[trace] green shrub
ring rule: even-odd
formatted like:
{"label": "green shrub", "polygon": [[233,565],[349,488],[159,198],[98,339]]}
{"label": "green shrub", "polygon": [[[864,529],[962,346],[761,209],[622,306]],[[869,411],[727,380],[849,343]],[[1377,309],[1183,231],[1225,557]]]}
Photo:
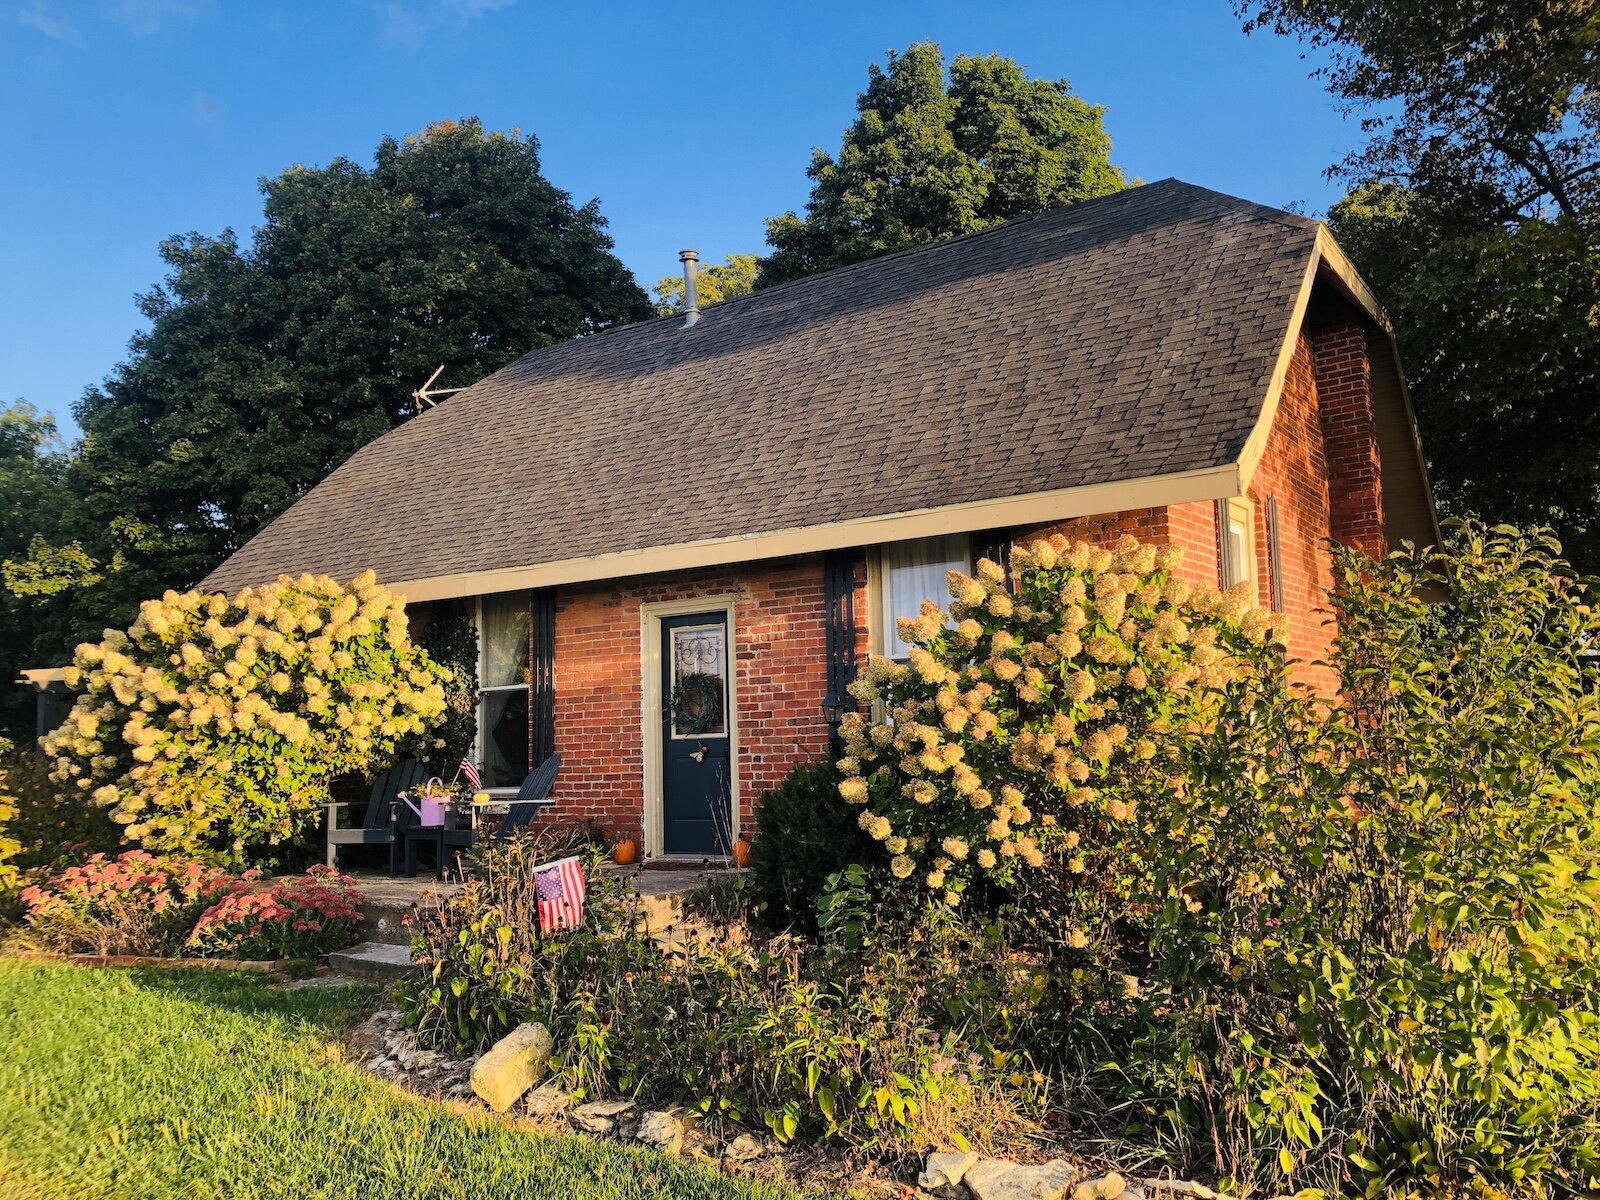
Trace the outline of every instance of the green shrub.
{"label": "green shrub", "polygon": [[815,936],[818,930],[818,907],[827,879],[855,863],[880,866],[878,849],[857,825],[857,813],[841,801],[838,791],[840,776],[834,764],[825,761],[798,765],[776,787],[761,794],[756,807],[757,834],[752,844],[750,862],[755,895],[767,927]]}
{"label": "green shrub", "polygon": [[94,854],[115,854],[122,848],[121,831],[104,810],[79,789],[57,785],[48,776],[48,765],[35,755],[14,751],[0,754],[0,801],[14,812],[0,824],[0,840],[9,837],[17,843],[11,863],[20,873],[54,872],[84,861]]}
{"label": "green shrub", "polygon": [[443,711],[443,671],[408,640],[403,601],[375,583],[369,571],[345,587],[325,576],[288,578],[229,597],[191,592],[146,602],[129,632],[107,631],[104,642],[79,646],[72,671],[81,695],[63,725],[45,740],[58,782],[81,791],[108,810],[129,841],[159,852],[223,854],[238,862],[248,848],[283,843],[319,819],[333,778],[386,766],[405,748],[416,749]]}
{"label": "green shrub", "polygon": [[755,946],[686,941],[667,953],[640,930],[636,898],[626,886],[591,869],[584,928],[542,939],[535,936],[531,865],[557,853],[526,842],[492,850],[483,859],[484,874],[419,925],[412,952],[428,973],[401,993],[402,1008],[425,1041],[467,1051],[481,1049],[525,1019],[544,1021],[556,1038],[555,1079],[582,1097],[622,1092],[655,1104],[687,1106],[715,1122],[735,1121],[764,1126],[778,1139],[817,1138],[896,1153],[963,1139],[999,1146],[1030,1128],[1035,1079],[973,1027],[959,1043],[955,1031],[978,1004],[962,1005],[963,989],[976,985],[988,993],[1007,972],[987,945],[951,928],[942,944],[928,935],[898,944],[879,941],[869,954],[824,956],[800,939],[783,936]]}

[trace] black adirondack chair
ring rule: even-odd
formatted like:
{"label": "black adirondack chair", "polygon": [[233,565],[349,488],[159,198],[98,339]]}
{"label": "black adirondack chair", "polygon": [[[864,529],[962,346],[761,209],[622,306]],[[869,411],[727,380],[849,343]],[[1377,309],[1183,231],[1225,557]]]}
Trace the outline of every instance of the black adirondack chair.
{"label": "black adirondack chair", "polygon": [[339,846],[364,845],[389,847],[389,873],[392,878],[396,873],[396,850],[414,816],[405,805],[395,803],[400,793],[421,783],[426,777],[424,766],[415,760],[408,760],[393,767],[374,781],[361,826],[341,828],[338,824],[338,809],[344,806],[336,802],[327,805],[326,861],[329,867],[337,867],[337,850]]}
{"label": "black adirondack chair", "polygon": [[[561,764],[560,754],[552,754],[525,778],[492,840],[497,843],[530,824],[540,809],[552,803],[549,797]],[[406,855],[406,875],[415,875],[415,854],[418,843],[431,843],[435,849],[436,877],[443,880],[447,851],[467,850],[478,843],[477,831],[471,827],[457,828],[412,826],[405,831]]]}

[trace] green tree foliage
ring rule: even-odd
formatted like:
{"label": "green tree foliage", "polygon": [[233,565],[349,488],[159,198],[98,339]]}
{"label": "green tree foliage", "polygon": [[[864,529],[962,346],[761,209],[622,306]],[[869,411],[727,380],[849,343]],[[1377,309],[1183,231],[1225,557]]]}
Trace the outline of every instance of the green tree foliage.
{"label": "green tree foliage", "polygon": [[[68,460],[52,420],[21,401],[0,409],[0,562],[29,559],[30,543],[39,542],[38,554],[80,559],[79,569],[89,562],[81,547],[70,543],[53,545],[68,498],[63,478]],[[53,635],[52,606],[48,599],[36,600],[9,587],[0,593],[0,706],[0,731],[11,731],[20,741],[33,736],[33,693],[11,685],[23,667],[50,665],[60,637]],[[62,563],[54,574],[65,577],[71,565]],[[7,584],[13,583],[9,564],[6,570]]]}
{"label": "green tree foliage", "polygon": [[[748,294],[754,289],[760,259],[755,254],[730,254],[724,263],[710,265],[697,273],[697,296],[702,306]],[[682,311],[684,292],[684,279],[680,274],[661,278],[655,286],[656,299],[655,310],[659,315],[671,315]]]}
{"label": "green tree foliage", "polygon": [[[66,473],[75,501],[63,525],[23,554],[12,575],[35,596],[59,586],[55,602],[75,613],[77,637],[106,624],[126,624],[140,598],[193,584],[357,449],[412,415],[411,393],[442,363],[444,384],[468,384],[533,348],[650,315],[649,300],[615,256],[596,202],[580,205],[542,176],[535,138],[488,131],[471,119],[436,124],[405,140],[384,139],[370,168],[342,158],[322,168],[296,166],[263,183],[264,221],[245,245],[231,233],[174,237],[161,246],[169,276],[139,302],[150,327],[132,340],[130,357],[75,409],[85,440]],[[93,566],[61,553],[76,540]]]}
{"label": "green tree foliage", "polygon": [[1589,0],[1504,0],[1487,6],[1479,0],[1240,0],[1235,7],[1251,27],[1302,37],[1329,57],[1321,73],[1333,92],[1362,115],[1371,140],[1338,168],[1357,182],[1399,181],[1428,194],[1437,203],[1488,212],[1500,219],[1543,211],[1549,205],[1566,217],[1592,217],[1600,201],[1600,10]]}
{"label": "green tree foliage", "polygon": [[1393,185],[1373,185],[1346,196],[1330,213],[1330,224],[1392,312],[1439,500],[1448,511],[1485,513],[1526,524],[1548,524],[1556,529],[1575,565],[1586,571],[1600,569],[1600,308],[1600,252],[1579,220],[1525,218],[1509,224],[1459,223],[1430,206],[1421,194]]}
{"label": "green tree foliage", "polygon": [[1109,161],[1111,142],[1101,123],[1105,111],[1074,94],[1066,80],[1031,79],[1014,60],[996,55],[955,57],[948,70],[940,46],[927,41],[889,55],[887,69],[871,64],[867,90],[857,99],[859,117],[846,132],[837,158],[817,148],[807,173],[813,183],[805,217],[789,212],[767,221],[767,236],[773,252],[761,260],[759,283],[772,284],[993,225],[1013,217],[1106,194],[1126,186],[1122,172]]}
{"label": "green tree foliage", "polygon": [[1488,6],[1463,0],[1240,0],[1235,9],[1254,27],[1300,36],[1329,58],[1320,74],[1338,98],[1361,115],[1370,140],[1333,169],[1355,188],[1330,214],[1331,225],[1389,310],[1397,330],[1434,483],[1445,509],[1555,528],[1580,569],[1600,568],[1600,406],[1594,403],[1594,380],[1600,373],[1600,248],[1595,239],[1600,223],[1600,9],[1587,0],[1513,0]]}

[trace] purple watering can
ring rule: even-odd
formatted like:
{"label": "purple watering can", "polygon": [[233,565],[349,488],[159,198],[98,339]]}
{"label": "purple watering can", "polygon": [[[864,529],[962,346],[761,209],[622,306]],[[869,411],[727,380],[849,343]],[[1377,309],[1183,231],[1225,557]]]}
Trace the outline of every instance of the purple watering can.
{"label": "purple watering can", "polygon": [[422,786],[414,800],[410,793],[400,792],[399,797],[416,815],[421,826],[442,826],[445,822],[448,796],[443,794],[433,795],[436,786],[443,793],[443,785],[441,780],[435,776]]}

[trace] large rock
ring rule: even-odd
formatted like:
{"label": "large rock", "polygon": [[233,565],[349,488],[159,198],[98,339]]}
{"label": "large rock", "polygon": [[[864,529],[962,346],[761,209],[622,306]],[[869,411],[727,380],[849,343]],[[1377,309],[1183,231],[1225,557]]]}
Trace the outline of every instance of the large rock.
{"label": "large rock", "polygon": [[968,1169],[962,1181],[975,1200],[1061,1200],[1077,1180],[1077,1170],[1065,1160],[1054,1160],[1042,1165],[1023,1166],[999,1160],[984,1159]]}
{"label": "large rock", "polygon": [[967,1172],[980,1161],[980,1156],[974,1152],[934,1152],[928,1156],[925,1166],[918,1179],[918,1187],[938,1196],[956,1198],[963,1194],[960,1185]]}
{"label": "large rock", "polygon": [[634,1101],[625,1099],[606,1101],[598,1101],[583,1105],[571,1112],[570,1119],[577,1128],[593,1134],[611,1134],[616,1128],[618,1119],[634,1110],[636,1106]]}
{"label": "large rock", "polygon": [[541,1024],[529,1023],[520,1026],[498,1042],[473,1065],[470,1076],[471,1089],[496,1112],[505,1112],[544,1076],[553,1048],[552,1034]]}
{"label": "large rock", "polygon": [[652,1111],[646,1113],[640,1121],[635,1136],[638,1141],[669,1156],[676,1156],[682,1147],[683,1139],[683,1125],[673,1113],[665,1111]]}

